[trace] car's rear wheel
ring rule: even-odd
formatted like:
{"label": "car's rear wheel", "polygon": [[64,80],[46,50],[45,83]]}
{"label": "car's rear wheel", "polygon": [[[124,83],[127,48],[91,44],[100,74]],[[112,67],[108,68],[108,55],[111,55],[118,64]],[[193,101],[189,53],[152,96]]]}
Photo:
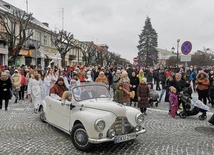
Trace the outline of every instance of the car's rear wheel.
{"label": "car's rear wheel", "polygon": [[86,131],[83,125],[81,124],[76,124],[73,128],[71,133],[71,137],[73,144],[78,150],[85,151],[89,151],[93,148],[94,144],[90,143],[88,140],[88,136]]}
{"label": "car's rear wheel", "polygon": [[187,116],[185,112],[181,111],[179,114],[180,117],[184,119],[185,117],[186,119],[186,115]]}
{"label": "car's rear wheel", "polygon": [[40,113],[40,120],[45,123],[46,121],[45,113],[43,107],[44,106],[41,106],[39,111]]}

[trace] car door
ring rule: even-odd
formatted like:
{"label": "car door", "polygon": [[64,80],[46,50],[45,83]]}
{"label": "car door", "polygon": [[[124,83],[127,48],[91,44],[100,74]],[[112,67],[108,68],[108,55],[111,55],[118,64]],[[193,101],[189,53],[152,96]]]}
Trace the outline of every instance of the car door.
{"label": "car door", "polygon": [[55,100],[53,100],[50,104],[49,110],[49,114],[50,122],[55,125],[64,130],[69,131],[69,118],[71,110],[70,111],[70,106],[66,105],[61,105],[61,101]]}

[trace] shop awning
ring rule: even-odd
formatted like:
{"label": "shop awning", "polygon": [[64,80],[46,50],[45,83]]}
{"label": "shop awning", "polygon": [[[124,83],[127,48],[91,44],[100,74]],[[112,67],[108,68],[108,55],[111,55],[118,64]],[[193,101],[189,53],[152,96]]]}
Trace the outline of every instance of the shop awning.
{"label": "shop awning", "polygon": [[26,50],[22,49],[21,51],[20,49],[19,55],[27,56],[35,58],[41,58],[41,53],[38,49],[37,51],[35,50]]}
{"label": "shop awning", "polygon": [[32,57],[33,51],[35,50],[20,50],[19,55],[27,56]]}

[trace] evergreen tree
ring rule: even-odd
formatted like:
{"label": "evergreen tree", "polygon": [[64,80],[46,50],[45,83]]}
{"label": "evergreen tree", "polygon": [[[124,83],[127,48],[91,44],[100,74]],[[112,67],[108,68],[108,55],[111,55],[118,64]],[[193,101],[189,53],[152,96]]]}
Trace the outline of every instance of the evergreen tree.
{"label": "evergreen tree", "polygon": [[[153,29],[150,18],[149,19],[148,15],[145,21],[145,26],[144,26],[142,31],[140,35],[139,36],[139,45],[137,47],[139,51],[138,54],[139,62],[144,62],[146,66],[151,66],[153,65],[153,60],[151,59],[151,55],[155,54],[158,59],[158,51],[154,48],[158,46],[157,38],[158,40],[158,35],[155,30],[156,29]],[[157,58],[154,62],[155,63],[157,63]]]}

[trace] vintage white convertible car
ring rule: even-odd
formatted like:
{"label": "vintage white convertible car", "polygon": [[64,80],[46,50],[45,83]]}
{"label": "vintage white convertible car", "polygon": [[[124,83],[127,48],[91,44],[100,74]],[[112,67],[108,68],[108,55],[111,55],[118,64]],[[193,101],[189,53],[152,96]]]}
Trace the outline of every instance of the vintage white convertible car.
{"label": "vintage white convertible car", "polygon": [[71,139],[75,147],[80,150],[85,151],[89,151],[96,144],[106,142],[111,142],[118,143],[134,139],[139,135],[145,133],[146,131],[142,126],[143,121],[144,117],[139,110],[133,107],[128,106],[124,106],[116,102],[112,101],[112,97],[109,91],[106,86],[100,83],[86,83],[79,86],[73,87],[70,92],[72,94],[72,98],[69,102],[68,100],[64,101],[56,100],[49,96],[46,96],[39,108],[40,114],[40,118],[42,122],[47,122],[56,127],[71,135]]}

